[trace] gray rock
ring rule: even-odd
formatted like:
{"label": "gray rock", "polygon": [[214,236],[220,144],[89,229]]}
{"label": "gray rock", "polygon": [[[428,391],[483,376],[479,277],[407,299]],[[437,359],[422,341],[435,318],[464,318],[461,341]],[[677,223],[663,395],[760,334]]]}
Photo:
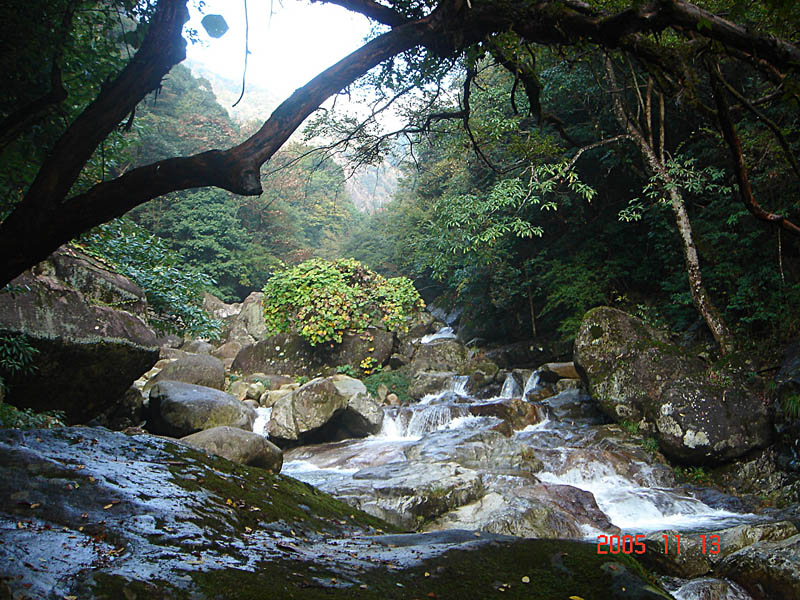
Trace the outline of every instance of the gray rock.
{"label": "gray rock", "polygon": [[174,381],[160,381],[150,390],[146,429],[153,433],[179,438],[207,429],[225,425],[252,431],[252,426],[256,416],[254,411],[232,396],[216,389]]}
{"label": "gray rock", "polygon": [[681,540],[681,553],[677,553],[674,546],[670,546],[671,551],[665,554],[663,536],[667,535],[669,540],[675,540],[678,532],[670,530],[654,532],[645,536],[646,552],[638,558],[646,567],[661,574],[685,578],[691,578],[706,575],[715,570],[726,557],[758,542],[779,541],[799,534],[797,526],[788,521],[774,523],[746,525],[705,533],[705,549],[701,535],[682,535]]}
{"label": "gray rock", "polygon": [[212,351],[211,355],[221,360],[225,364],[226,368],[230,368],[236,356],[243,347],[243,346],[239,341],[233,340],[225,343]]}
{"label": "gray rock", "polygon": [[198,354],[210,354],[214,349],[213,345],[206,341],[202,340],[191,340],[183,345],[181,349],[187,353]]}
{"label": "gray rock", "polygon": [[453,379],[456,373],[452,372],[424,371],[419,371],[413,375],[408,391],[409,396],[415,399],[419,399],[428,394],[435,394],[449,389]]}
{"label": "gray rock", "polygon": [[615,420],[644,421],[655,433],[661,450],[670,457],[687,463],[704,464],[728,461],[756,448],[765,447],[771,440],[772,428],[769,410],[759,398],[746,387],[735,372],[707,367],[701,360],[687,354],[682,348],[670,343],[665,333],[654,329],[639,319],[615,309],[600,306],[585,315],[575,341],[574,355],[575,363],[591,394],[599,403],[606,415]]}
{"label": "gray rock", "polygon": [[615,558],[610,570],[608,557],[597,555],[596,544],[569,540],[536,540],[460,531],[404,535],[375,535],[377,527],[391,533],[392,527],[289,477],[241,467],[165,439],[144,435],[128,436],[102,429],[69,428],[36,431],[0,430],[0,530],[4,531],[0,552],[3,576],[0,593],[3,598],[62,598],[72,596],[85,600],[116,598],[261,598],[268,589],[278,598],[308,598],[310,594],[335,600],[352,598],[367,586],[364,597],[453,597],[454,582],[471,597],[497,597],[501,582],[514,584],[512,595],[528,590],[520,578],[530,576],[530,592],[545,598],[564,598],[568,595],[611,600],[665,600],[664,592],[623,557]]}
{"label": "gray rock", "polygon": [[778,599],[797,600],[800,596],[800,534],[780,541],[760,541],[725,558],[717,569],[717,573],[732,580],[741,586],[756,600],[769,600]]}
{"label": "gray rock", "polygon": [[427,344],[422,344],[418,347],[408,368],[413,372],[422,371],[444,371],[461,372],[466,369],[468,357],[468,351],[465,345],[455,339],[441,339]]}
{"label": "gray rock", "polygon": [[270,436],[284,444],[289,443],[309,443],[365,436],[380,430],[383,418],[383,413],[378,403],[370,396],[362,382],[342,374],[329,377],[314,379],[291,393],[277,400],[274,404],[267,430]]}
{"label": "gray rock", "polygon": [[221,360],[208,354],[188,354],[166,365],[162,369],[147,385],[146,390],[156,383],[163,381],[177,381],[221,390],[224,386],[225,380],[225,367]]}
{"label": "gray rock", "polygon": [[157,337],[140,317],[117,306],[139,311],[144,294],[136,285],[89,257],[68,248],[62,248],[47,260],[14,280],[12,284],[26,288],[22,293],[0,294],[0,333],[24,334],[31,345],[39,351],[35,358],[36,371],[23,375],[1,374],[9,385],[5,401],[21,408],[64,411],[68,423],[86,422],[113,407],[137,378],[150,369],[158,358]]}
{"label": "gray rock", "polygon": [[253,432],[227,426],[220,426],[209,429],[181,438],[181,442],[197,447],[237,463],[258,467],[278,473],[282,467],[283,459],[282,451],[264,437]]}

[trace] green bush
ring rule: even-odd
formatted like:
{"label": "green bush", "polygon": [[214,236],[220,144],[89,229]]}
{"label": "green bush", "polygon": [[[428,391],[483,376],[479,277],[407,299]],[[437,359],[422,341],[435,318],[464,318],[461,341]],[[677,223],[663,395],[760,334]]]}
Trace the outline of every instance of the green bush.
{"label": "green bush", "polygon": [[0,391],[6,387],[3,375],[8,376],[31,374],[35,369],[34,358],[39,351],[30,344],[26,336],[20,333],[5,332],[0,335]]}
{"label": "green bush", "polygon": [[65,417],[63,413],[59,411],[48,411],[40,413],[36,413],[30,409],[20,409],[8,404],[0,403],[0,427],[7,428],[18,428],[22,429],[41,428],[52,428],[65,426]]}
{"label": "green bush", "polygon": [[370,325],[382,325],[391,331],[405,331],[414,313],[424,308],[424,304],[410,280],[403,277],[386,279],[353,259],[342,259],[331,262],[321,259],[313,259],[273,275],[264,288],[264,314],[267,328],[271,333],[296,332],[314,346],[327,342],[341,342],[345,331],[362,332]]}
{"label": "green bush", "polygon": [[202,272],[180,265],[179,255],[168,247],[165,242],[128,219],[118,219],[94,229],[82,237],[78,245],[81,250],[106,262],[118,272],[132,280],[144,290],[149,305],[153,312],[148,319],[151,325],[160,332],[187,333],[195,337],[216,338],[221,327],[221,321],[212,318],[202,310],[202,292],[213,284],[213,279]]}
{"label": "green bush", "polygon": [[363,382],[369,392],[374,398],[378,398],[378,387],[382,384],[388,388],[389,393],[395,393],[398,397],[401,403],[406,404],[411,402],[412,400],[408,393],[408,389],[410,385],[410,379],[408,375],[398,371],[381,371],[363,378]]}

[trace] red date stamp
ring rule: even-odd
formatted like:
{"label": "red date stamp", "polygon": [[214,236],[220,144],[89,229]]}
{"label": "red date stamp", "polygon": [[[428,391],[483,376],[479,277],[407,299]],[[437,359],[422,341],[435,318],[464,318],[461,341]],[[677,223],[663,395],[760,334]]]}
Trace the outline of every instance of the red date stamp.
{"label": "red date stamp", "polygon": [[[602,534],[597,536],[597,554],[644,554],[646,550],[644,534],[632,535],[608,535]],[[720,536],[715,534],[707,535],[701,534],[699,537],[702,554],[719,554],[721,550],[721,543]],[[669,554],[671,550],[677,554],[681,554],[681,537],[679,533],[672,536],[662,533],[664,554]],[[670,537],[674,543],[670,544]]]}

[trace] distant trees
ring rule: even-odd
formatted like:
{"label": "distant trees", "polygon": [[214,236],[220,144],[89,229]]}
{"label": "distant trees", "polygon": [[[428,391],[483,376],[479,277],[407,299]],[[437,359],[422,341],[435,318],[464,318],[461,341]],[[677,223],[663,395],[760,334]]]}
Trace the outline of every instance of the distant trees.
{"label": "distant trees", "polygon": [[[4,118],[0,136],[7,148],[3,160],[21,170],[7,181],[6,215],[0,226],[0,286],[77,234],[167,193],[198,187],[216,187],[241,195],[259,195],[263,189],[259,169],[322,102],[381,64],[372,81],[391,100],[407,89],[435,87],[451,69],[465,63],[468,74],[482,55],[491,54],[502,63],[511,47],[530,52],[529,68],[515,73],[526,93],[533,118],[557,127],[541,98],[536,46],[564,46],[625,52],[646,68],[666,97],[682,98],[691,111],[705,113],[720,126],[734,164],[742,202],[753,215],[792,233],[798,230],[787,216],[762,207],[748,188],[750,167],[735,121],[725,107],[734,100],[748,111],[764,111],[778,102],[797,102],[795,73],[800,65],[800,51],[794,42],[778,37],[796,30],[798,7],[793,1],[773,0],[769,12],[756,5],[734,1],[694,4],[680,0],[621,3],[556,0],[536,3],[525,0],[406,0],[382,4],[369,0],[324,0],[361,13],[383,27],[384,32],[309,82],[284,101],[250,138],[229,148],[167,158],[112,175],[103,172],[102,154],[118,137],[117,128],[134,124],[136,106],[184,56],[183,25],[187,17],[185,0],[152,0],[146,3],[14,0],[3,8],[4,72],[13,74],[0,99]],[[436,103],[405,132],[423,132],[445,119],[457,119],[470,129],[469,77],[458,110],[436,111]],[[759,82],[746,88],[730,84],[724,66],[732,64]],[[123,34],[114,25],[122,14],[138,24]],[[693,55],[723,67],[722,74],[690,60]],[[714,109],[702,97],[710,82],[713,87]],[[42,146],[32,147],[30,141],[42,133]],[[85,79],[82,86],[67,82],[70,77]],[[101,173],[90,173],[93,163],[101,166]],[[14,145],[24,138],[29,145]]]}

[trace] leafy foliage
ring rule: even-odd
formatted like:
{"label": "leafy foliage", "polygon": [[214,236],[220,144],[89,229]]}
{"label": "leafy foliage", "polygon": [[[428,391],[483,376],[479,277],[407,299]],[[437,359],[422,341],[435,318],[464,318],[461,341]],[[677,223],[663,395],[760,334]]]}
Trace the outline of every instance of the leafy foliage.
{"label": "leafy foliage", "polygon": [[0,427],[7,428],[18,428],[22,429],[45,428],[47,429],[65,426],[65,416],[63,412],[57,411],[46,411],[38,414],[30,409],[19,409],[6,403],[0,403]]}
{"label": "leafy foliage", "polygon": [[186,333],[198,337],[215,337],[221,326],[219,321],[208,316],[202,309],[202,292],[213,283],[213,279],[204,273],[179,264],[181,258],[159,238],[148,233],[130,220],[118,219],[93,230],[81,238],[80,245],[83,250],[106,261],[116,270],[131,279],[145,291],[149,305],[153,312],[150,316],[150,323],[159,330],[166,332]]}
{"label": "leafy foliage", "polygon": [[411,381],[408,375],[401,371],[382,371],[370,375],[364,378],[363,382],[370,394],[377,399],[378,395],[378,387],[385,385],[389,393],[393,393],[397,395],[400,402],[404,404],[413,402],[408,392]]}
{"label": "leafy foliage", "polygon": [[[0,374],[4,374],[7,376],[30,374],[36,369],[35,362],[35,357],[40,352],[29,343],[27,336],[21,333],[5,332],[0,334]],[[4,388],[6,384],[2,375],[0,375],[0,390]]]}
{"label": "leafy foliage", "polygon": [[404,278],[385,279],[353,259],[342,259],[331,262],[320,259],[312,259],[294,267],[274,274],[264,288],[264,311],[267,329],[273,332],[294,331],[306,339],[313,346],[326,342],[341,342],[345,331],[361,332],[371,324],[383,326],[392,331],[402,330],[413,313],[423,308],[424,304],[410,281]]}

